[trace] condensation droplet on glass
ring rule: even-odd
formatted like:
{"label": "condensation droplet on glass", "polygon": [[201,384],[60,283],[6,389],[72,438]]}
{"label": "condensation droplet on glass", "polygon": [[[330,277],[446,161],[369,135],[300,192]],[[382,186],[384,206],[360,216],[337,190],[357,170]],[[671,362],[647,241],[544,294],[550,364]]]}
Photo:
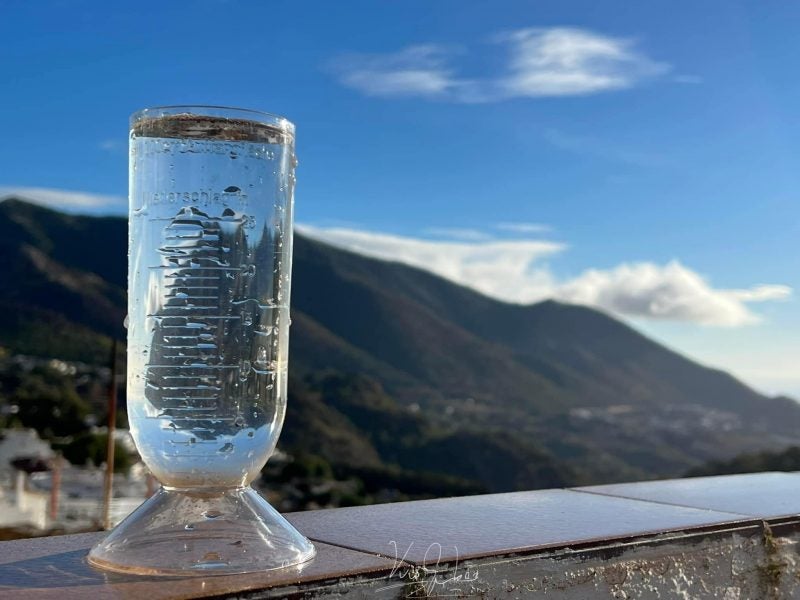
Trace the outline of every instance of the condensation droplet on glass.
{"label": "condensation droplet on glass", "polygon": [[251,365],[250,361],[245,359],[241,362],[240,367],[240,371],[239,375],[241,380],[243,381],[247,379],[251,369]]}
{"label": "condensation droplet on glass", "polygon": [[253,323],[253,319],[251,314],[249,313],[244,313],[242,316],[242,323],[246,326],[251,326]]}
{"label": "condensation droplet on glass", "polygon": [[245,423],[245,420],[243,416],[240,415],[235,418],[234,422],[234,426],[239,428],[244,427]]}
{"label": "condensation droplet on glass", "polygon": [[260,365],[266,364],[267,360],[267,349],[263,346],[259,346],[258,348],[256,362]]}

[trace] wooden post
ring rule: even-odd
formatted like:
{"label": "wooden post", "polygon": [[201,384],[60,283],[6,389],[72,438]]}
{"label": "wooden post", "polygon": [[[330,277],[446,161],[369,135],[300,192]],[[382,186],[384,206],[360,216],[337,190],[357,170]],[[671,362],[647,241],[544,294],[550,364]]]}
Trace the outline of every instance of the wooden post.
{"label": "wooden post", "polygon": [[156,491],[157,483],[154,476],[148,471],[146,478],[146,498],[150,498]]}
{"label": "wooden post", "polygon": [[62,457],[59,451],[54,457],[52,465],[51,488],[49,514],[51,522],[56,521],[58,516],[59,497],[60,491],[61,479]]}
{"label": "wooden post", "polygon": [[104,484],[103,525],[106,530],[111,529],[111,509],[115,451],[115,442],[114,438],[117,406],[117,340],[114,339],[112,345],[111,370],[111,379],[108,403],[108,435],[106,469]]}

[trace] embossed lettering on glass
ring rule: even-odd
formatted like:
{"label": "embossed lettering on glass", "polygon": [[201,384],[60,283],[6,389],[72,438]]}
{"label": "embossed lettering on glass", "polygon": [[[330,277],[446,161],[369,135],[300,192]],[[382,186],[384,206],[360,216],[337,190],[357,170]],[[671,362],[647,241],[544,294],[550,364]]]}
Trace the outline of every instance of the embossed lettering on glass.
{"label": "embossed lettering on glass", "polygon": [[250,486],[275,448],[286,410],[294,175],[294,126],[284,118],[252,111],[210,107],[168,107],[142,110],[131,117],[130,146],[129,285],[127,399],[131,430],[141,457],[163,487],[93,548],[88,559],[93,565],[112,570],[144,574],[241,573],[298,565],[313,557],[315,548]]}

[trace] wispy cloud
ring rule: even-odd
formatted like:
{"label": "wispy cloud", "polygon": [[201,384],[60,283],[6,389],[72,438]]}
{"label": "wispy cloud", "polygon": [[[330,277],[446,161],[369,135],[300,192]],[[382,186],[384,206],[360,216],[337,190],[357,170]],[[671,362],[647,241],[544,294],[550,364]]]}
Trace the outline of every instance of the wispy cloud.
{"label": "wispy cloud", "polygon": [[609,36],[583,29],[562,27],[522,29],[492,36],[492,41],[505,47],[507,53],[504,71],[498,74],[471,76],[460,74],[453,64],[456,53],[454,48],[433,44],[415,45],[390,54],[347,54],[333,61],[331,67],[341,83],[370,96],[414,96],[458,102],[489,102],[521,97],[532,98],[587,95],[630,88],[648,79],[664,74],[672,68],[668,63],[654,61],[638,50],[635,40]]}
{"label": "wispy cloud", "polygon": [[453,73],[447,66],[447,60],[450,52],[447,48],[432,44],[411,46],[392,54],[378,55],[350,54],[339,57],[331,66],[338,75],[341,83],[371,96],[441,96],[459,86],[459,82],[453,78]]}
{"label": "wispy cloud", "polygon": [[730,290],[731,295],[737,299],[746,302],[759,302],[775,300],[783,300],[788,298],[792,295],[792,291],[791,287],[784,285],[773,285],[759,285],[749,289],[743,290]]}
{"label": "wispy cloud", "polygon": [[703,83],[703,78],[699,76],[695,75],[675,75],[672,79],[673,82],[684,84],[695,85]]}
{"label": "wispy cloud", "polygon": [[664,157],[655,153],[625,148],[588,136],[571,134],[554,128],[544,129],[543,135],[544,139],[553,146],[559,149],[570,153],[600,158],[609,161],[631,165],[638,167],[661,167],[667,165],[669,161]]}
{"label": "wispy cloud", "polygon": [[689,322],[718,327],[734,327],[758,323],[761,317],[749,306],[753,303],[782,300],[791,296],[792,289],[784,285],[757,285],[744,289],[714,288],[706,278],[677,261],[661,265],[648,262],[628,263],[606,270],[590,269],[571,279],[559,278],[545,261],[567,250],[567,244],[540,240],[438,241],[344,228],[324,228],[304,226],[299,231],[322,241],[370,256],[403,263],[426,270],[500,300],[516,303],[529,303],[549,298],[592,306],[626,317]]}
{"label": "wispy cloud", "polygon": [[452,281],[469,286],[487,295],[512,301],[524,302],[541,296],[541,291],[550,289],[553,283],[547,270],[538,268],[538,262],[564,250],[566,245],[556,242],[531,240],[466,242],[427,240],[367,231],[342,228],[322,228],[307,226],[297,226],[300,232],[330,244],[367,255],[428,270]]}
{"label": "wispy cloud", "polygon": [[552,231],[552,227],[546,224],[529,222],[501,222],[494,224],[493,227],[498,230],[516,233],[527,234],[535,234],[548,233]]}
{"label": "wispy cloud", "polygon": [[100,212],[117,213],[123,212],[127,206],[126,198],[119,196],[93,194],[82,192],[49,188],[10,186],[0,186],[0,201],[13,197],[41,205],[69,212],[87,212],[96,213]]}
{"label": "wispy cloud", "polygon": [[612,37],[577,28],[532,28],[517,31],[501,37],[512,45],[511,74],[502,81],[510,96],[525,96],[529,97],[582,95],[629,88],[646,78],[662,74],[671,69],[668,64],[654,61],[637,50],[632,39]]}
{"label": "wispy cloud", "polygon": [[114,152],[119,151],[125,149],[126,145],[123,140],[115,139],[108,139],[101,141],[97,146],[102,150],[109,152]]}
{"label": "wispy cloud", "polygon": [[492,236],[485,232],[474,229],[465,228],[432,227],[424,229],[423,233],[430,235],[458,240],[471,241],[483,241],[490,240]]}

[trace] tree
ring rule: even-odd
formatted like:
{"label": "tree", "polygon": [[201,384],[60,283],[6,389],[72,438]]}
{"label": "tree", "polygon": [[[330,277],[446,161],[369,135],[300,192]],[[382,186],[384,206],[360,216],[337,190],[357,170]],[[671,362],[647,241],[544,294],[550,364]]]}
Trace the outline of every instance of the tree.
{"label": "tree", "polygon": [[35,428],[43,437],[69,436],[86,431],[86,418],[89,412],[89,406],[76,392],[72,383],[61,377],[39,370],[33,370],[10,395],[10,403],[18,406],[17,418],[23,426]]}
{"label": "tree", "polygon": [[[106,461],[108,434],[85,433],[78,436],[63,448],[63,455],[72,464],[82,466],[91,463],[98,467]],[[114,471],[120,473],[126,473],[132,464],[132,459],[123,445],[115,441],[115,452]]]}

